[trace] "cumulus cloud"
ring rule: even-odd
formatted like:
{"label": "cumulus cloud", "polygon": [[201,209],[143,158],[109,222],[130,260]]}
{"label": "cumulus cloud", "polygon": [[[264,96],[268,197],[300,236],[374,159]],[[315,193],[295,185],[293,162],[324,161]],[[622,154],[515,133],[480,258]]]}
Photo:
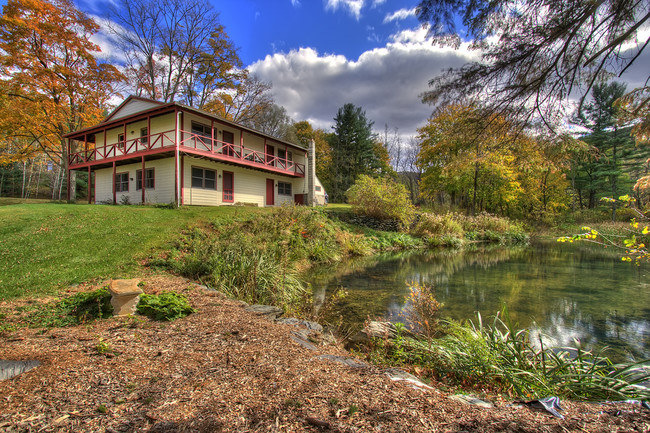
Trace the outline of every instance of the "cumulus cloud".
{"label": "cumulus cloud", "polygon": [[322,54],[311,48],[306,48],[270,55],[250,66],[250,70],[263,80],[272,82],[276,102],[286,108],[290,116],[296,120],[309,120],[314,126],[329,130],[338,109],[349,102],[362,107],[366,112],[369,119],[374,121],[377,130],[383,129],[384,124],[399,128],[401,135],[405,137],[416,134],[416,127],[423,125],[433,109],[421,103],[419,95],[427,89],[427,83],[433,76],[450,67],[458,67],[477,57],[464,46],[457,50],[433,46],[426,38],[426,30],[411,30],[394,35],[386,46],[365,52],[356,60],[351,60],[341,55]]}
{"label": "cumulus cloud", "polygon": [[326,10],[331,10],[335,11],[340,8],[346,10],[358,21],[361,16],[361,11],[365,3],[365,0],[325,0],[325,6]]}
{"label": "cumulus cloud", "polygon": [[412,17],[416,16],[416,8],[408,9],[404,8],[394,12],[391,14],[387,14],[383,21],[384,24],[395,21],[400,21]]}

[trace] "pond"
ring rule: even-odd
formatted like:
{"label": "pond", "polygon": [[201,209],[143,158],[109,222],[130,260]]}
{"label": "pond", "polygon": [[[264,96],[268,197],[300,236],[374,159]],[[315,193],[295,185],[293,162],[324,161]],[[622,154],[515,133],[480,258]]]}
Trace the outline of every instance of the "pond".
{"label": "pond", "polygon": [[[637,266],[621,261],[620,252],[585,243],[563,244],[552,240],[519,247],[475,246],[460,251],[444,250],[429,252],[413,252],[364,258],[331,267],[315,268],[307,278],[314,292],[314,311],[322,320],[353,332],[360,329],[367,318],[382,318],[393,321],[404,321],[402,311],[411,281],[434,286],[437,300],[442,303],[441,316],[459,320],[476,320],[479,311],[484,319],[492,317],[506,305],[513,323],[522,328],[527,328],[544,336],[545,344],[556,346],[573,346],[575,338],[585,347],[598,349],[606,346],[611,349],[606,354],[614,360],[650,358],[650,284],[648,280],[649,265]],[[327,301],[340,287],[348,294],[335,303]]]}

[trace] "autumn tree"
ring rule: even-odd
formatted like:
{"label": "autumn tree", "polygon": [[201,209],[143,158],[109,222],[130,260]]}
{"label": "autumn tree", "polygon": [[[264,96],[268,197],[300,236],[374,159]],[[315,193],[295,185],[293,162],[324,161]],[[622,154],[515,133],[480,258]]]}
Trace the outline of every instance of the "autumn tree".
{"label": "autumn tree", "polygon": [[220,92],[205,105],[205,110],[237,123],[248,124],[254,124],[263,113],[274,105],[274,101],[270,91],[272,87],[272,83],[262,81],[256,76],[245,71],[244,78],[232,89]]}
{"label": "autumn tree", "polygon": [[219,22],[218,14],[210,3],[205,0],[119,0],[109,14],[111,31],[115,36],[126,59],[127,73],[136,94],[165,102],[180,100],[197,108],[203,108],[220,90],[232,88],[241,77],[241,63],[234,45]]}
{"label": "autumn tree", "polygon": [[9,0],[4,7],[0,24],[0,94],[5,96],[0,99],[0,142],[9,143],[29,153],[35,148],[45,153],[59,168],[61,175],[66,173],[68,159],[66,141],[61,137],[66,133],[97,122],[102,118],[109,100],[114,94],[114,86],[122,79],[122,75],[111,65],[99,63],[94,55],[101,49],[89,40],[98,30],[98,25],[68,0]]}
{"label": "autumn tree", "polygon": [[466,208],[471,215],[484,210],[512,216],[521,216],[535,212],[557,211],[564,206],[567,199],[565,192],[566,184],[563,174],[565,154],[553,155],[551,151],[559,149],[558,143],[547,142],[524,134],[500,116],[483,117],[483,112],[472,106],[453,105],[444,108],[423,127],[419,129],[420,150],[418,156],[418,164],[423,171],[420,192],[431,200],[441,202],[448,200],[451,205]]}
{"label": "autumn tree", "polygon": [[[498,112],[523,121],[538,118],[550,126],[559,113],[558,105],[570,95],[580,94],[583,99],[588,95],[592,87],[610,73],[621,74],[630,67],[649,43],[650,39],[638,32],[650,23],[650,12],[647,2],[635,0],[582,0],[566,1],[544,0],[498,0],[494,1],[422,0],[418,7],[418,16],[421,22],[427,25],[435,42],[459,47],[460,40],[460,24],[468,37],[475,39],[472,47],[480,50],[481,59],[457,69],[452,69],[430,81],[431,89],[423,95],[423,101],[441,106],[454,103],[475,101],[479,97],[490,113]],[[649,92],[647,87],[629,99],[629,109],[642,115],[647,111]]]}
{"label": "autumn tree", "polygon": [[330,136],[330,142],[332,161],[331,187],[329,192],[330,200],[334,202],[343,202],[345,198],[345,193],[359,175],[379,173],[388,168],[386,164],[388,156],[382,145],[377,143],[372,130],[373,122],[367,119],[365,112],[361,107],[357,107],[351,103],[347,103],[338,110],[333,128],[334,134]]}

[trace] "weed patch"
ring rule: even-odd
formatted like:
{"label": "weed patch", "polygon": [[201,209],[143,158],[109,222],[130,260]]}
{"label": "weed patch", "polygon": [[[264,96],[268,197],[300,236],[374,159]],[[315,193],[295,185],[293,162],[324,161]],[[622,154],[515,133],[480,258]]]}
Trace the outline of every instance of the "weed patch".
{"label": "weed patch", "polygon": [[186,316],[197,311],[190,306],[185,296],[174,292],[164,292],[159,295],[144,294],[140,296],[140,301],[137,307],[137,312],[154,320],[167,321],[172,321]]}

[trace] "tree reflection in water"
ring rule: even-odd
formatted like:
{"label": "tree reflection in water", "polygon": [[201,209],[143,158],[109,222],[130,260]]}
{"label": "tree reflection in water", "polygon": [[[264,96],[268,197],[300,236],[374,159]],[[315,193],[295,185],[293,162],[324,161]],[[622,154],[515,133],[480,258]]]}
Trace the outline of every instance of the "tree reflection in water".
{"label": "tree reflection in water", "polygon": [[532,329],[534,335],[540,332],[551,345],[574,345],[573,338],[578,339],[584,347],[601,348],[607,345],[614,350],[608,354],[614,359],[650,357],[650,288],[647,282],[648,265],[637,267],[621,261],[617,251],[604,250],[587,244],[560,244],[551,241],[536,243],[528,247],[473,246],[462,250],[444,250],[429,252],[411,252],[357,259],[334,267],[314,269],[307,278],[312,285],[314,294],[314,310],[318,310],[330,294],[341,286],[349,294],[324,318],[335,323],[340,316],[351,329],[360,329],[365,319],[380,317],[399,322],[410,280],[435,287],[437,300],[443,304],[441,316],[459,320],[474,319],[478,311],[485,317],[492,316],[506,304],[512,319],[519,327]]}

